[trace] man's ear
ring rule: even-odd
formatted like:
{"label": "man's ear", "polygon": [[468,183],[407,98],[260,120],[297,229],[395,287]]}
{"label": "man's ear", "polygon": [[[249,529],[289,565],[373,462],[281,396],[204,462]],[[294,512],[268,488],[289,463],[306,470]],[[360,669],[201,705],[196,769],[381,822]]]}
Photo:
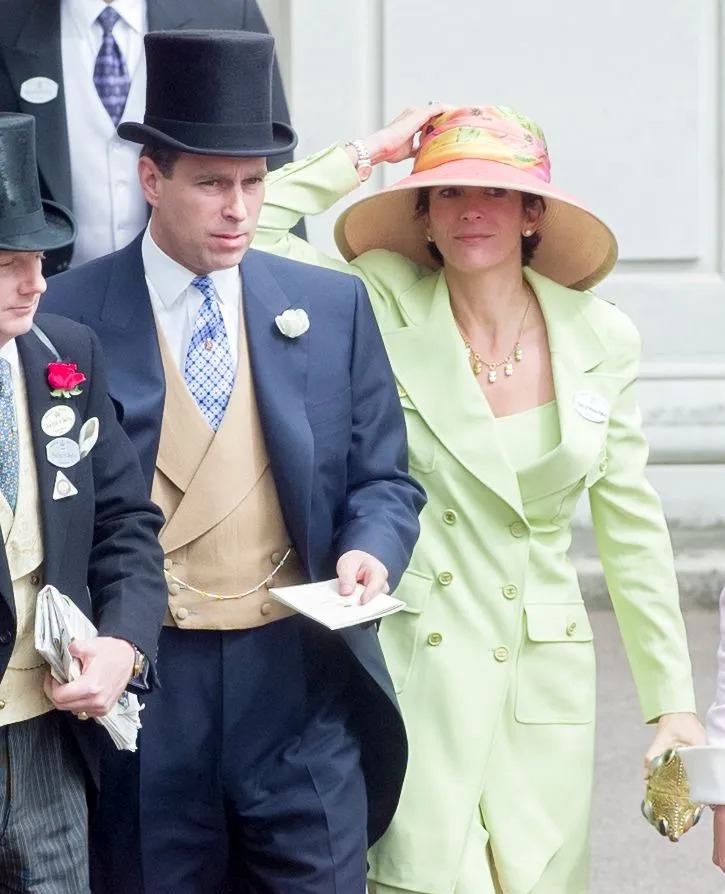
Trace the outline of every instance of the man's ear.
{"label": "man's ear", "polygon": [[152,207],[157,207],[159,201],[160,183],[163,177],[157,165],[149,157],[141,156],[138,162],[138,175],[142,191],[147,202]]}

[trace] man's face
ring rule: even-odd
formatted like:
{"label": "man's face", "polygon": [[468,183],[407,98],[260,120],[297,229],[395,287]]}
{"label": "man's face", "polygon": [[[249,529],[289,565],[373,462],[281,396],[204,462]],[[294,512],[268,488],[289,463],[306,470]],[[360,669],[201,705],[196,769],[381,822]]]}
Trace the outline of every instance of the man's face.
{"label": "man's face", "polygon": [[170,177],[164,177],[153,161],[145,157],[139,160],[139,174],[145,197],[152,207],[151,234],[157,245],[168,255],[184,267],[199,275],[238,265],[254,236],[258,217],[264,198],[264,182],[266,163],[263,158],[237,158],[182,154],[176,162]]}
{"label": "man's face", "polygon": [[40,297],[46,291],[46,284],[41,271],[42,252],[33,252],[0,251],[0,347],[17,336],[27,333],[31,328]]}

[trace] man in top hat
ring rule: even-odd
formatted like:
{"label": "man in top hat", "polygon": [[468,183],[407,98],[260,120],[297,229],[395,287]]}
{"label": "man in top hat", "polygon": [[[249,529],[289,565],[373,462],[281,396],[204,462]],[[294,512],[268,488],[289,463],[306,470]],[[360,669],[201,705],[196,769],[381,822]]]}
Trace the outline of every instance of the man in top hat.
{"label": "man in top hat", "polygon": [[[79,230],[74,244],[48,253],[43,263],[46,276],[63,270],[127,245],[147,223],[148,209],[136,178],[138,148],[116,137],[116,125],[123,120],[138,120],[143,115],[146,72],[142,38],[147,31],[178,29],[234,29],[267,32],[267,25],[255,0],[69,0],[0,0],[0,111],[24,112],[35,116],[41,194],[72,209]],[[279,70],[275,64],[273,79],[273,109],[280,121],[290,120]],[[280,157],[280,164],[289,161],[292,155]]]}
{"label": "man in top hat", "polygon": [[153,497],[167,517],[161,535],[168,585],[168,607],[158,658],[163,688],[147,702],[140,753],[140,841],[143,883],[131,864],[132,842],[120,848],[118,835],[130,827],[119,811],[133,805],[132,767],[108,767],[100,827],[98,891],[200,894],[222,890],[284,894],[363,894],[367,846],[386,829],[396,806],[406,763],[406,741],[374,624],[332,633],[270,599],[267,587],[338,577],[344,595],[361,581],[369,598],[398,583],[416,540],[423,491],[408,477],[405,433],[399,398],[364,288],[358,279],[248,250],[264,194],[265,158],[289,151],[296,139],[291,127],[270,120],[273,40],[263,35],[226,32],[160,32],[146,36],[148,83],[145,123],[123,123],[118,134],[143,145],[139,166],[140,183],[152,210],[149,227],[128,248],[52,279],[46,306],[94,327],[111,366],[110,393],[139,455]]}
{"label": "man in top hat", "polygon": [[[134,674],[144,687],[154,676],[145,656],[153,658],[164,609],[165,587],[157,535],[163,518],[149,501],[139,463],[108,398],[97,338],[89,329],[67,320],[35,312],[46,285],[41,274],[42,252],[68,244],[74,237],[74,223],[65,208],[40,199],[34,148],[34,118],[26,115],[0,113],[0,477],[0,889],[41,894],[85,894],[89,893],[86,780],[99,784],[98,738],[107,734],[88,717],[107,714]],[[83,667],[79,680],[63,685],[49,681],[47,666],[34,648],[35,597],[44,584],[54,585],[96,623],[100,637],[74,643],[70,648]],[[82,459],[78,442],[82,425],[95,419],[99,438]]]}

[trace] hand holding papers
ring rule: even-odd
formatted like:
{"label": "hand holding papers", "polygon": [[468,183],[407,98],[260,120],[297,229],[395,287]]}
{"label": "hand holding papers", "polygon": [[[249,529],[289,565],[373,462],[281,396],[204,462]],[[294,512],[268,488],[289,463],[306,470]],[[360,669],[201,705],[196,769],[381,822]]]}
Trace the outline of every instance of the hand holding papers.
{"label": "hand holding papers", "polygon": [[363,585],[357,585],[355,592],[350,596],[340,596],[338,579],[333,579],[316,583],[269,589],[270,595],[278,601],[334,631],[339,629],[374,620],[398,611],[405,607],[405,603],[387,594],[379,594],[362,606],[359,600],[364,589]]}
{"label": "hand holding papers", "polygon": [[[52,676],[60,683],[68,683],[81,677],[80,662],[68,651],[72,640],[83,640],[97,637],[97,630],[91,622],[70,599],[51,586],[46,586],[38,594],[36,607],[35,630],[35,648],[49,664]],[[139,713],[142,707],[134,694],[125,692],[107,715],[93,718],[108,730],[117,749],[135,751],[137,735],[140,726]]]}

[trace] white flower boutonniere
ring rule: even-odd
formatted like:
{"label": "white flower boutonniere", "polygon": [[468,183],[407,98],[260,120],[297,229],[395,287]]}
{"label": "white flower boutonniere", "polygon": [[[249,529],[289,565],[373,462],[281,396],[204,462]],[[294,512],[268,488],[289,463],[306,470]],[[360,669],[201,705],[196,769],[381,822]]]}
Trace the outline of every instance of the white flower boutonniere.
{"label": "white flower boutonniere", "polygon": [[302,309],[287,309],[283,313],[275,317],[275,323],[281,334],[289,338],[296,338],[304,334],[310,328],[310,322],[307,313]]}

